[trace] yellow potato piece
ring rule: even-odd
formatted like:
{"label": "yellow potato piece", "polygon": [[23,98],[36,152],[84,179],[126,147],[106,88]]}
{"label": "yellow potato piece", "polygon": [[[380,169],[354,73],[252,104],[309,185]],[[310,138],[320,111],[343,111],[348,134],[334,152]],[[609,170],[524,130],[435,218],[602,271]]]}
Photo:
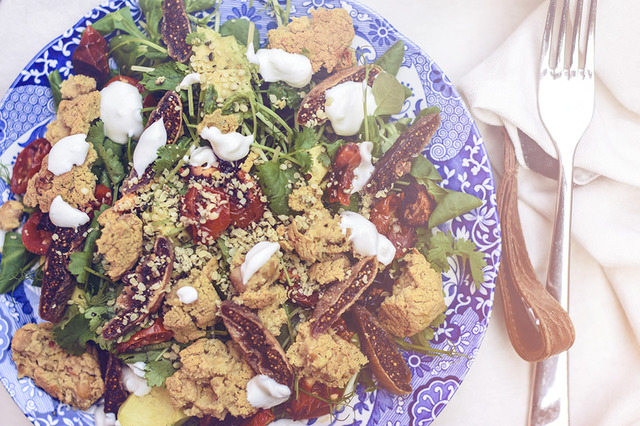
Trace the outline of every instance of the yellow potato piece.
{"label": "yellow potato piece", "polygon": [[118,420],[121,426],[170,426],[187,416],[180,410],[174,409],[171,403],[169,394],[165,388],[153,387],[150,393],[142,397],[131,394],[119,409],[118,416]]}

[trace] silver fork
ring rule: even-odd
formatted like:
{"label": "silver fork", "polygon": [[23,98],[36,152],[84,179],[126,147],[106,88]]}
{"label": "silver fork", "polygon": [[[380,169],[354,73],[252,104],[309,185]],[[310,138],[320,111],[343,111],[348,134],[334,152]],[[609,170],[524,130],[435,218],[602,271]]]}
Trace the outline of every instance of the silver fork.
{"label": "silver fork", "polygon": [[[572,38],[567,41],[567,34],[570,24],[570,0],[564,0],[558,26],[556,16],[557,0],[550,0],[543,38],[538,93],[538,107],[541,118],[557,150],[559,169],[555,220],[553,230],[550,260],[547,276],[547,289],[568,312],[569,290],[569,280],[573,163],[576,147],[592,119],[594,107],[594,47],[597,0],[586,0],[589,9],[584,8],[585,0],[577,0],[573,22]],[[568,360],[567,351],[535,364],[529,425],[569,425],[568,386]],[[554,50],[550,47],[556,37],[554,29],[557,25],[557,43]],[[582,18],[585,10],[588,18]],[[581,49],[583,39],[587,40]]]}

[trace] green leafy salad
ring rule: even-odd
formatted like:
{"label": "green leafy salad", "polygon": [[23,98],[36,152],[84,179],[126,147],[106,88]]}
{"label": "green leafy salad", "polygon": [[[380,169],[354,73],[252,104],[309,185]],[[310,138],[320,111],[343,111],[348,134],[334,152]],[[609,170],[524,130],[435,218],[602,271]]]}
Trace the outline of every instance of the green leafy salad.
{"label": "green leafy salad", "polygon": [[42,367],[51,381],[68,374],[63,367],[44,367],[33,362],[39,356],[64,359],[64,364],[91,366],[91,393],[72,386],[50,395],[81,409],[96,403],[95,415],[121,425],[168,424],[266,424],[279,419],[303,420],[331,414],[348,404],[358,383],[369,391],[381,388],[402,396],[412,392],[410,371],[401,354],[405,349],[433,355],[460,355],[429,345],[447,310],[441,282],[453,255],[469,270],[476,286],[482,286],[485,261],[475,244],[437,227],[483,204],[477,197],[445,188],[437,168],[422,154],[440,124],[440,109],[430,106],[413,117],[399,117],[404,104],[413,93],[396,78],[404,57],[404,45],[400,40],[371,64],[352,47],[356,31],[345,9],[315,10],[308,17],[290,18],[288,5],[269,0],[260,12],[278,23],[263,40],[252,22],[244,19],[222,20],[219,0],[139,0],[143,18],[137,24],[126,6],[87,27],[73,55],[73,74],[64,80],[57,71],[48,76],[58,113],[43,139],[31,143],[17,158],[11,181],[16,213],[0,212],[23,221],[22,231],[6,233],[0,270],[0,292],[9,293],[27,277],[42,288],[39,313],[47,325],[37,331],[30,324],[29,339],[50,340],[35,351],[23,332],[14,339],[13,354],[20,375],[37,376]]}

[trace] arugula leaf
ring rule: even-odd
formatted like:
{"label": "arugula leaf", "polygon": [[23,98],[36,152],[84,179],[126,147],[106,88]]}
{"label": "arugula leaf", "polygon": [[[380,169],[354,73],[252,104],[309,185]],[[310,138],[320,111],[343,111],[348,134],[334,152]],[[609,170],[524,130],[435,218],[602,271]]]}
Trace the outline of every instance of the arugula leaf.
{"label": "arugula leaf", "polygon": [[101,206],[100,210],[95,214],[90,226],[90,230],[85,241],[83,250],[79,252],[75,252],[70,255],[70,262],[67,269],[76,276],[77,283],[86,284],[90,275],[84,267],[91,268],[93,257],[96,247],[96,242],[101,233],[98,218],[109,206],[105,204]]}
{"label": "arugula leaf", "polygon": [[429,218],[429,228],[435,227],[461,215],[475,208],[482,206],[482,200],[470,194],[464,193],[441,187],[436,182],[429,180],[425,180],[427,190],[431,196],[433,196],[437,204]]}
{"label": "arugula leaf", "polygon": [[410,172],[410,175],[414,177],[418,182],[426,185],[425,181],[430,180],[436,182],[442,181],[442,177],[432,162],[422,155],[419,155],[413,159]]}
{"label": "arugula leaf", "polygon": [[[223,36],[232,36],[243,46],[248,46],[248,41],[251,28],[254,24],[246,19],[230,19],[220,26],[219,33]],[[254,26],[252,40],[254,49],[257,49],[260,45],[260,37],[259,32]]]}
{"label": "arugula leaf", "polygon": [[120,183],[127,175],[128,163],[122,158],[124,153],[125,147],[106,138],[104,134],[104,123],[101,121],[97,121],[96,124],[92,125],[87,135],[87,141],[91,142],[98,155],[99,159],[94,164],[91,171],[96,171],[95,175],[99,175],[96,168],[102,166],[105,170],[111,182],[112,187]]}
{"label": "arugula leaf", "polygon": [[404,44],[402,40],[398,40],[395,44],[391,46],[388,50],[375,61],[374,64],[379,66],[386,72],[395,76],[398,72],[402,64],[404,57]]}
{"label": "arugula leaf", "polygon": [[418,112],[416,116],[413,121],[414,123],[419,119],[424,116],[434,113],[442,112],[438,106],[431,106],[426,108],[425,108]]}
{"label": "arugula leaf", "polygon": [[292,186],[290,182],[293,181],[292,169],[282,170],[278,162],[270,161],[257,166],[257,172],[258,180],[264,193],[267,197],[271,210],[277,215],[290,215],[292,212],[288,204],[288,198],[292,191]]}
{"label": "arugula leaf", "polygon": [[124,7],[108,14],[93,24],[92,27],[103,35],[109,34],[116,30],[120,30],[137,37],[141,39],[146,39],[145,35],[139,29],[133,19],[129,7]]}
{"label": "arugula leaf", "polygon": [[6,232],[2,252],[2,258],[0,264],[0,293],[4,294],[13,290],[23,281],[28,270],[32,266],[31,263],[36,256],[27,251],[22,241],[21,233],[16,232]]}
{"label": "arugula leaf", "polygon": [[375,99],[377,107],[374,114],[378,116],[396,114],[401,112],[405,99],[404,87],[392,74],[385,72],[381,72],[376,78],[371,89]]}
{"label": "arugula leaf", "polygon": [[141,82],[146,89],[151,92],[174,90],[188,73],[189,69],[188,65],[181,64],[173,61],[162,64],[152,71],[145,73]]}
{"label": "arugula leaf", "polygon": [[160,41],[161,37],[159,30],[159,24],[162,18],[162,0],[139,0],[139,5],[141,10],[145,16],[147,35],[148,33],[150,39],[156,43]]}
{"label": "arugula leaf", "polygon": [[96,334],[90,329],[90,321],[85,318],[84,315],[76,314],[67,321],[63,323],[58,324],[53,327],[53,340],[64,350],[73,355],[82,355],[86,350],[86,346],[87,342],[96,338]]}
{"label": "arugula leaf", "polygon": [[185,0],[185,8],[187,13],[190,13],[198,11],[210,9],[214,8],[218,4],[218,0]]}
{"label": "arugula leaf", "polygon": [[52,97],[54,101],[54,108],[56,112],[60,103],[62,99],[61,90],[60,88],[62,81],[59,71],[56,69],[48,75],[48,79],[50,88],[52,93]]}

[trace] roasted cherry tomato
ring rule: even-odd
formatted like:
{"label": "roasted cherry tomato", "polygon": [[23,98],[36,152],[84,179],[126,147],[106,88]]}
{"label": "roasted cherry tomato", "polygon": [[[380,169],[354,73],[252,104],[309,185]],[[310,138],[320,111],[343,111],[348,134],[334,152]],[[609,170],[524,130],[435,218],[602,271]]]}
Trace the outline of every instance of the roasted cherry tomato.
{"label": "roasted cherry tomato", "polygon": [[298,389],[298,397],[290,401],[287,410],[288,413],[294,421],[314,418],[322,416],[330,413],[330,408],[328,400],[340,391],[339,389],[330,388],[325,384],[318,382],[312,383],[305,379],[299,381]]}
{"label": "roasted cherry tomato", "polygon": [[355,169],[359,166],[361,159],[359,148],[356,143],[350,142],[338,150],[329,178],[329,182],[327,187],[328,191],[328,201],[332,203],[337,202],[348,207],[350,203],[351,192]]}
{"label": "roasted cherry tomato", "polygon": [[128,341],[119,343],[116,348],[118,352],[125,352],[145,346],[163,342],[170,340],[173,336],[173,332],[166,329],[163,325],[163,318],[159,316],[151,327],[136,332]]}
{"label": "roasted cherry tomato", "polygon": [[370,213],[370,220],[376,227],[379,232],[387,237],[394,245],[396,249],[396,258],[400,257],[407,250],[415,245],[417,238],[416,231],[414,227],[404,225],[399,219],[399,208],[402,204],[402,194],[390,194],[376,202]]}
{"label": "roasted cherry tomato", "polygon": [[53,233],[47,230],[42,226],[41,222],[44,218],[44,214],[38,210],[33,213],[26,222],[22,230],[22,241],[28,251],[37,255],[45,255],[50,245]]}
{"label": "roasted cherry tomato", "polygon": [[[265,205],[261,200],[262,196],[262,192],[258,183],[242,170],[239,170],[236,174],[237,180],[240,184],[238,189],[235,184],[228,188],[228,192],[230,205],[230,221],[231,225],[241,228],[246,228],[252,223],[258,221],[263,215],[265,211]],[[239,198],[237,192],[241,192],[243,198]],[[244,191],[240,188],[247,188]]]}
{"label": "roasted cherry tomato", "polygon": [[132,77],[123,75],[117,75],[110,79],[105,86],[107,86],[113,82],[116,81],[124,82],[134,86],[138,89],[139,93],[141,94],[144,92],[145,88],[139,81]]}
{"label": "roasted cherry tomato", "polygon": [[269,424],[275,420],[275,415],[271,410],[263,409],[261,408],[257,413],[250,418],[245,420],[241,424],[241,426],[265,426]]}
{"label": "roasted cherry tomato", "polygon": [[40,170],[42,159],[47,155],[51,148],[50,142],[42,137],[33,141],[20,152],[17,157],[13,169],[10,185],[11,191],[15,194],[24,194],[27,188],[28,180]]}
{"label": "roasted cherry tomato", "polygon": [[184,197],[181,209],[181,215],[187,220],[187,224],[190,228],[194,241],[201,244],[211,245],[226,230],[230,223],[230,210],[228,197],[224,191],[218,188],[202,187],[199,189],[192,185],[188,190]]}
{"label": "roasted cherry tomato", "polygon": [[89,76],[95,79],[98,88],[102,88],[109,74],[108,57],[109,50],[108,43],[101,34],[90,26],[87,26],[83,33],[79,44],[76,48],[72,57],[72,62],[75,73]]}
{"label": "roasted cherry tomato", "polygon": [[111,205],[113,201],[113,197],[112,192],[108,187],[102,184],[97,184],[94,192],[94,196],[96,200],[93,205],[96,209],[105,204]]}

